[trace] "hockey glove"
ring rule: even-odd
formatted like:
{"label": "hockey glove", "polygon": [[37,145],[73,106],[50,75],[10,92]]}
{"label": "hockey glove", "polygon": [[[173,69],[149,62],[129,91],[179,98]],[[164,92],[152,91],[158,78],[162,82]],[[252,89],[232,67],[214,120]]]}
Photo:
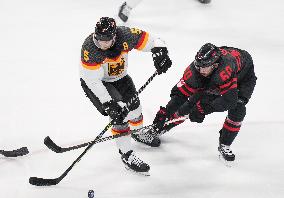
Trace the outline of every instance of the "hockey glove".
{"label": "hockey glove", "polygon": [[167,117],[167,111],[165,107],[160,106],[160,109],[157,113],[153,122],[153,124],[158,131],[162,130],[166,121]]}
{"label": "hockey glove", "polygon": [[159,75],[166,72],[171,66],[172,64],[172,62],[168,55],[168,51],[166,47],[155,47],[151,49],[153,59],[154,63],[154,65]]}
{"label": "hockey glove", "polygon": [[127,115],[128,113],[128,109],[123,107],[126,106],[125,103],[124,103],[120,101],[116,102],[113,100],[112,100],[104,103],[103,104],[103,108],[105,112],[109,115],[112,120],[113,120],[114,124],[122,124],[124,119]]}
{"label": "hockey glove", "polygon": [[205,115],[207,115],[213,112],[214,111],[210,104],[210,97],[206,96],[208,97],[204,97],[197,101],[198,102],[194,105],[189,114],[189,119],[193,122],[195,122],[202,123],[205,117]]}
{"label": "hockey glove", "polygon": [[191,109],[191,111],[189,115],[189,118],[191,121],[192,122],[202,123],[205,117],[205,114],[203,109],[200,103],[200,101],[198,101],[195,106]]}

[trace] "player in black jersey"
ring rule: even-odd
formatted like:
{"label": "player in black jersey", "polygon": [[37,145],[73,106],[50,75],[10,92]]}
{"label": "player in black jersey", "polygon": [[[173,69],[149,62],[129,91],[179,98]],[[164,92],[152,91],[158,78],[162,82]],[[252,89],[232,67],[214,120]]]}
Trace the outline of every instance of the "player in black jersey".
{"label": "player in black jersey", "polygon": [[257,78],[255,74],[253,61],[250,54],[243,50],[231,47],[217,47],[210,43],[203,45],[196,55],[194,60],[186,69],[182,77],[176,85],[171,89],[171,99],[165,107],[161,107],[157,113],[154,122],[158,134],[162,134],[169,130],[173,127],[181,123],[182,121],[163,126],[167,119],[168,120],[182,116],[187,115],[191,121],[200,123],[204,121],[205,116],[214,112],[220,112],[229,111],[223,126],[219,133],[220,133],[218,150],[225,160],[230,161],[234,161],[235,157],[230,148],[241,127],[242,122],[246,114],[246,105],[249,101],[255,87]]}

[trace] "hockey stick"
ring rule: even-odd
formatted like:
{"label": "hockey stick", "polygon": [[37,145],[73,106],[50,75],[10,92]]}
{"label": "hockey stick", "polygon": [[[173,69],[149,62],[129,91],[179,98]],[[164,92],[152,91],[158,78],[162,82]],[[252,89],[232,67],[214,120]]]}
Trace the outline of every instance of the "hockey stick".
{"label": "hockey stick", "polygon": [[[124,136],[131,135],[129,134],[134,134],[138,132],[144,131],[145,130],[149,130],[153,128],[155,126],[152,124],[150,125],[148,125],[143,127],[139,129],[131,130],[129,132],[120,134],[112,135],[102,138],[98,139],[99,140],[94,141],[94,145],[95,144],[102,142],[103,142],[114,139]],[[174,122],[182,121],[186,121],[184,120],[188,119],[188,116],[182,116],[184,117],[175,118],[177,119],[169,120],[169,121],[164,124],[167,125],[168,125]],[[89,143],[84,143],[86,144],[90,144],[93,142],[87,142]]]}
{"label": "hockey stick", "polygon": [[[48,135],[44,140],[44,144],[51,150],[57,153],[61,153],[77,149],[88,146],[88,145],[92,144],[93,141],[92,141],[85,143],[69,147],[65,148],[63,148],[54,143],[54,142]],[[157,74],[157,70],[147,81],[138,91],[136,95],[131,99],[129,103],[132,103],[145,88],[153,79],[158,73]],[[100,133],[96,138],[99,137],[100,139],[105,132],[105,130],[103,130],[101,135]],[[113,124],[109,123],[106,130],[107,131],[112,125]],[[130,106],[130,104],[126,104],[129,106]]]}
{"label": "hockey stick", "polygon": [[[92,143],[94,142],[92,141],[88,142],[73,146],[67,147],[61,147],[54,143],[54,141],[48,136],[44,139],[44,143],[48,148],[57,153],[61,153],[77,149],[87,146]],[[128,135],[132,133],[135,133],[142,130],[149,129],[153,127],[153,125],[148,125],[136,130],[131,130],[130,132],[116,135],[110,136],[97,140],[96,143],[102,142],[110,139],[114,139],[123,136]],[[165,123],[167,125],[173,122],[181,121],[187,119],[188,117],[186,116],[171,120]]]}
{"label": "hockey stick", "polygon": [[10,151],[0,150],[0,154],[1,154],[6,157],[16,157],[25,155],[29,153],[28,149],[26,148],[28,147],[24,147],[14,150]]}
{"label": "hockey stick", "polygon": [[[109,123],[103,130],[88,146],[83,152],[71,165],[62,175],[56,178],[52,179],[47,179],[35,177],[30,177],[29,179],[29,183],[33,185],[40,186],[46,186],[57,185],[70,171],[81,159],[85,154],[95,143],[95,141],[96,141],[101,138],[104,134],[112,125],[113,121]],[[138,91],[135,96],[134,96],[130,102],[130,104],[138,97],[138,93],[139,95],[145,88],[154,78],[158,73],[157,70],[147,81]]]}

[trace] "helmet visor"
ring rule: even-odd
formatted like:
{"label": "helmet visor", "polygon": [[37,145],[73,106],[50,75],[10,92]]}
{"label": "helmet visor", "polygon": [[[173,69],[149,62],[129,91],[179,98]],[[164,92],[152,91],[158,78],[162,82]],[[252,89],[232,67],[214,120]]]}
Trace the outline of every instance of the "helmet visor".
{"label": "helmet visor", "polygon": [[113,39],[115,35],[116,34],[107,35],[95,34],[95,38],[100,41],[109,41]]}

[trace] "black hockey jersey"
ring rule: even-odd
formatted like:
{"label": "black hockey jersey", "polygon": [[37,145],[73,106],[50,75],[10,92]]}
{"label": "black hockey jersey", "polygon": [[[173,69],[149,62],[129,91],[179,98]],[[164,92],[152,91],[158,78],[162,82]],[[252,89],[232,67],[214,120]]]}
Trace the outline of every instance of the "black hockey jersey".
{"label": "black hockey jersey", "polygon": [[218,61],[219,65],[212,73],[209,77],[202,76],[192,63],[187,67],[181,79],[172,90],[172,95],[178,94],[189,98],[195,94],[201,92],[205,91],[215,95],[219,95],[220,97],[213,104],[214,111],[223,111],[228,109],[235,105],[237,101],[238,97],[238,86],[242,84],[244,81],[249,80],[246,76],[253,70],[253,66],[252,61],[250,55],[246,51],[235,48],[229,47],[219,47],[222,53],[220,58]]}

